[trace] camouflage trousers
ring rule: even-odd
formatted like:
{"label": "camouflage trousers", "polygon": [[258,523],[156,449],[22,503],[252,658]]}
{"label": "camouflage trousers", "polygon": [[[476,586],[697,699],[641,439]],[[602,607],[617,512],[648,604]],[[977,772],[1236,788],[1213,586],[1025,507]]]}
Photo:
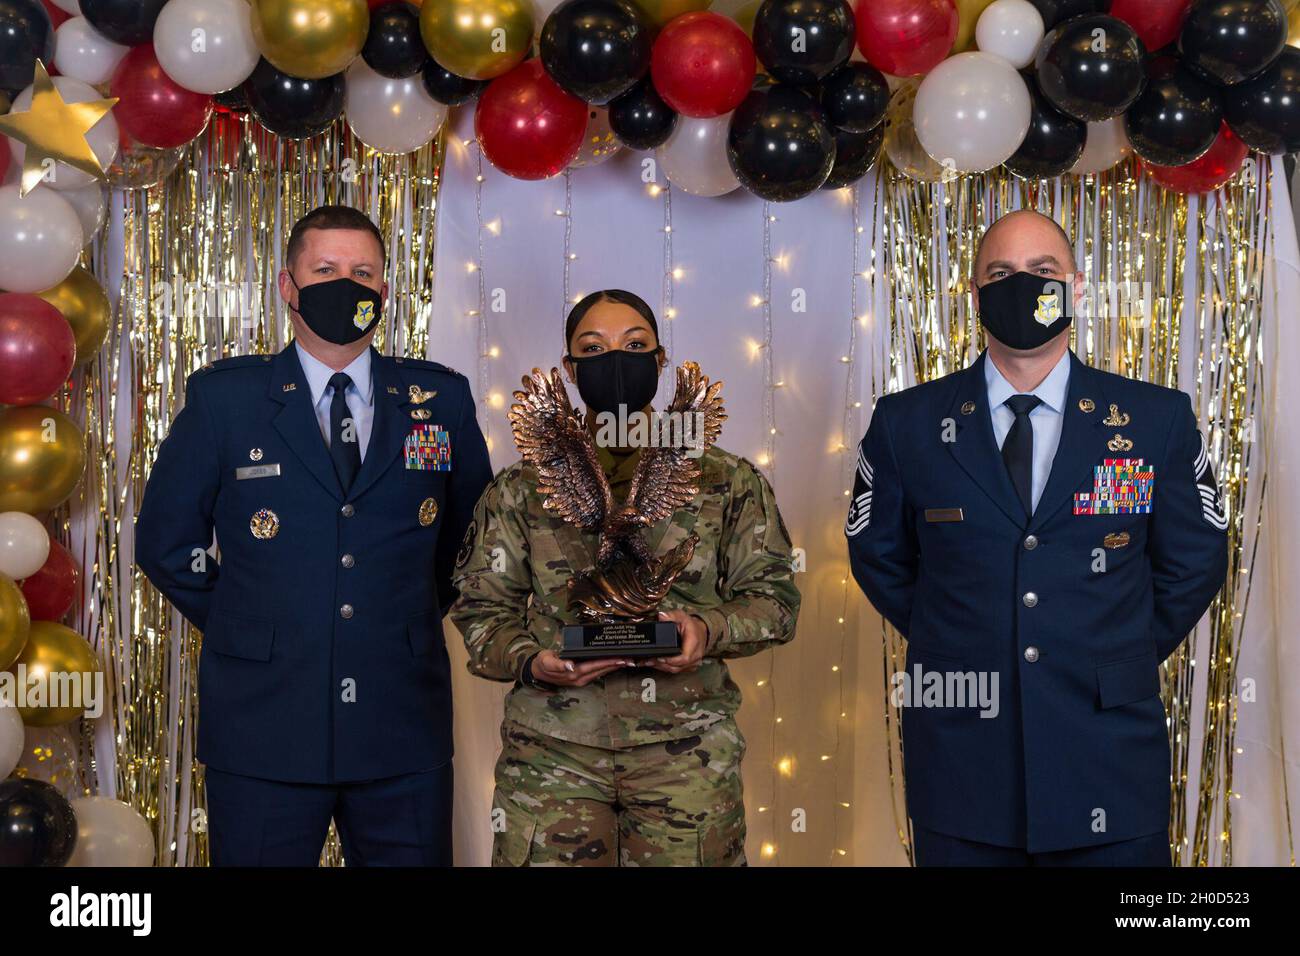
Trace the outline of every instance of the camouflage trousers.
{"label": "camouflage trousers", "polygon": [[496,766],[493,808],[493,866],[585,865],[590,866],[744,866],[745,823],[740,768],[746,742],[732,719],[726,719],[693,736],[617,750],[587,746],[553,738],[507,720],[502,725],[503,751]]}

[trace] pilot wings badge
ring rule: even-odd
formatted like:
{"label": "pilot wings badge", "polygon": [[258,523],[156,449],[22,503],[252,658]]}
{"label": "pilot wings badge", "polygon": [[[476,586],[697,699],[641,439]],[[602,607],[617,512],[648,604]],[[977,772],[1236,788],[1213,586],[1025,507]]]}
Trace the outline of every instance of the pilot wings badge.
{"label": "pilot wings badge", "polygon": [[625,501],[615,500],[583,416],[571,407],[560,372],[553,368],[549,376],[537,368],[525,378],[508,415],[516,444],[524,460],[535,469],[544,509],[581,530],[599,536],[595,567],[578,572],[568,583],[568,607],[583,624],[564,626],[561,658],[636,657],[672,656],[681,649],[675,623],[657,620],[657,610],[675,580],[691,561],[699,538],[692,532],[664,554],[656,556],[641,532],[673,514],[699,494],[702,471],[697,456],[715,443],[726,415],[720,393],[722,382],[711,382],[693,361],[677,368],[676,393],[663,419],[696,421],[695,444],[680,441],[643,446]]}
{"label": "pilot wings badge", "polygon": [[1054,292],[1038,296],[1038,305],[1034,313],[1035,320],[1045,326],[1049,326],[1062,316],[1059,295]]}

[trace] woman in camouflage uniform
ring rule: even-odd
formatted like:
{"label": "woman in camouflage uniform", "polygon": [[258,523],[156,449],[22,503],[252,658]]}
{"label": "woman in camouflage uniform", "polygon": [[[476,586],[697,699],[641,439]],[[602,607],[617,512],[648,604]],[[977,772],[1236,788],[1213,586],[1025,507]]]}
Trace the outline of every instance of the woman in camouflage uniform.
{"label": "woman in camouflage uniform", "polygon": [[[702,454],[700,491],[688,505],[645,531],[645,540],[660,555],[694,532],[700,539],[692,559],[662,602],[661,617],[677,622],[681,653],[665,659],[565,661],[557,657],[563,626],[580,622],[568,605],[567,580],[595,563],[598,537],[545,510],[533,467],[520,462],[502,471],[481,497],[460,554],[455,578],[461,597],[449,613],[464,635],[472,674],[515,684],[506,699],[493,809],[493,865],[744,865],[745,824],[740,769],[745,743],[734,719],[741,697],[724,660],[754,654],[793,637],[800,598],[793,581],[791,544],[768,483],[748,461],[714,447]],[[615,290],[591,294],[574,307],[566,325],[565,371],[587,405],[590,428],[596,411],[647,408],[666,362],[652,311],[639,297]],[[616,502],[625,496],[640,450],[597,447]]]}

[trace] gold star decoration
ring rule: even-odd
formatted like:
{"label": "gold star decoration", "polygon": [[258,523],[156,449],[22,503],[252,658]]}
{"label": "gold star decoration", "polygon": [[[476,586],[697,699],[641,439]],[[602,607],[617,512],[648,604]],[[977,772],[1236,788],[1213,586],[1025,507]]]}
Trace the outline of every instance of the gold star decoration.
{"label": "gold star decoration", "polygon": [[50,78],[43,64],[38,59],[35,70],[32,103],[28,111],[0,116],[0,132],[23,144],[26,148],[20,195],[25,196],[40,183],[44,176],[48,159],[61,162],[101,179],[105,177],[105,171],[86,138],[86,133],[107,114],[119,100],[114,98],[78,103],[65,102]]}

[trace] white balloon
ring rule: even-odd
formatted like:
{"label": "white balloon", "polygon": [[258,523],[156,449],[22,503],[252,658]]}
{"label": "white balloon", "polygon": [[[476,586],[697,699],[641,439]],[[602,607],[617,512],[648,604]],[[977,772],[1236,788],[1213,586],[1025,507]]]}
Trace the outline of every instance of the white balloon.
{"label": "white balloon", "polygon": [[40,521],[30,515],[20,512],[0,512],[0,573],[17,581],[27,578],[43,566],[49,554],[50,540],[46,530]]}
{"label": "white balloon", "polygon": [[112,867],[116,866],[147,867],[154,865],[155,847],[153,835],[148,823],[134,808],[116,799],[102,796],[87,796],[69,801],[77,820],[78,834],[75,849],[67,864],[71,867]]}
{"label": "white balloon", "polygon": [[[118,124],[110,111],[100,119],[86,135],[90,148],[106,169],[117,156],[120,145]],[[63,100],[68,103],[90,102],[104,99],[100,92],[86,82],[67,76],[55,76],[50,79]],[[97,180],[90,174],[60,162],[54,165],[52,175],[42,182],[56,189],[79,189]],[[34,87],[28,86],[14,101],[11,112],[24,112],[31,108]],[[14,164],[21,167],[25,156],[25,145],[11,138],[10,145]]]}
{"label": "white balloon", "polygon": [[98,182],[76,189],[61,190],[58,194],[72,206],[81,223],[83,232],[83,243],[89,243],[102,227],[106,219],[109,192],[107,184]]}
{"label": "white balloon", "polygon": [[967,52],[950,57],[925,76],[917,90],[913,112],[914,127],[920,144],[935,161],[958,172],[979,172],[1000,165],[1016,151],[1028,130],[1031,113],[1031,99],[1023,79],[1012,65],[1001,57],[986,52]]}
{"label": "white balloon", "polygon": [[20,198],[18,184],[0,187],[0,250],[0,289],[21,293],[35,293],[49,289],[63,281],[77,265],[84,243],[81,223],[73,206],[56,191],[41,188],[35,189],[26,197]]}
{"label": "white balloon", "polygon": [[60,74],[93,85],[103,84],[109,80],[118,64],[129,48],[115,43],[96,31],[84,17],[78,16],[64,22],[56,31],[56,45],[54,63]]}
{"label": "white balloon", "polygon": [[741,185],[730,167],[726,151],[727,136],[732,113],[728,113],[721,116],[708,118],[696,118],[681,116],[668,140],[657,149],[656,155],[665,175],[672,185],[694,195],[716,197],[733,191]]}
{"label": "white balloon", "polygon": [[[212,94],[228,91],[246,80],[258,63],[259,55],[251,26],[251,8],[247,0],[171,0],[163,8],[155,24],[153,39],[156,55],[164,71],[179,85],[194,92]],[[196,44],[196,38],[201,38],[202,44]]]}
{"label": "white balloon", "polygon": [[1044,23],[1041,13],[1027,0],[994,0],[980,15],[976,25],[975,38],[979,50],[1001,56],[1018,69],[1023,69],[1034,59],[1038,46],[1044,35]]}
{"label": "white balloon", "polygon": [[1100,121],[1088,123],[1084,150],[1069,172],[1078,175],[1095,174],[1112,168],[1131,152],[1131,147],[1124,127],[1123,116]]}
{"label": "white balloon", "polygon": [[80,14],[80,0],[52,0],[55,6],[75,16]]}
{"label": "white balloon", "polygon": [[24,725],[20,714],[16,706],[6,703],[0,694],[0,780],[6,778],[22,758],[25,747],[25,738]]}
{"label": "white balloon", "polygon": [[361,57],[357,57],[346,72],[345,113],[351,131],[367,146],[385,153],[407,153],[428,143],[446,119],[448,108],[431,97],[425,88],[419,74],[404,79],[393,79],[382,76],[370,68]]}

